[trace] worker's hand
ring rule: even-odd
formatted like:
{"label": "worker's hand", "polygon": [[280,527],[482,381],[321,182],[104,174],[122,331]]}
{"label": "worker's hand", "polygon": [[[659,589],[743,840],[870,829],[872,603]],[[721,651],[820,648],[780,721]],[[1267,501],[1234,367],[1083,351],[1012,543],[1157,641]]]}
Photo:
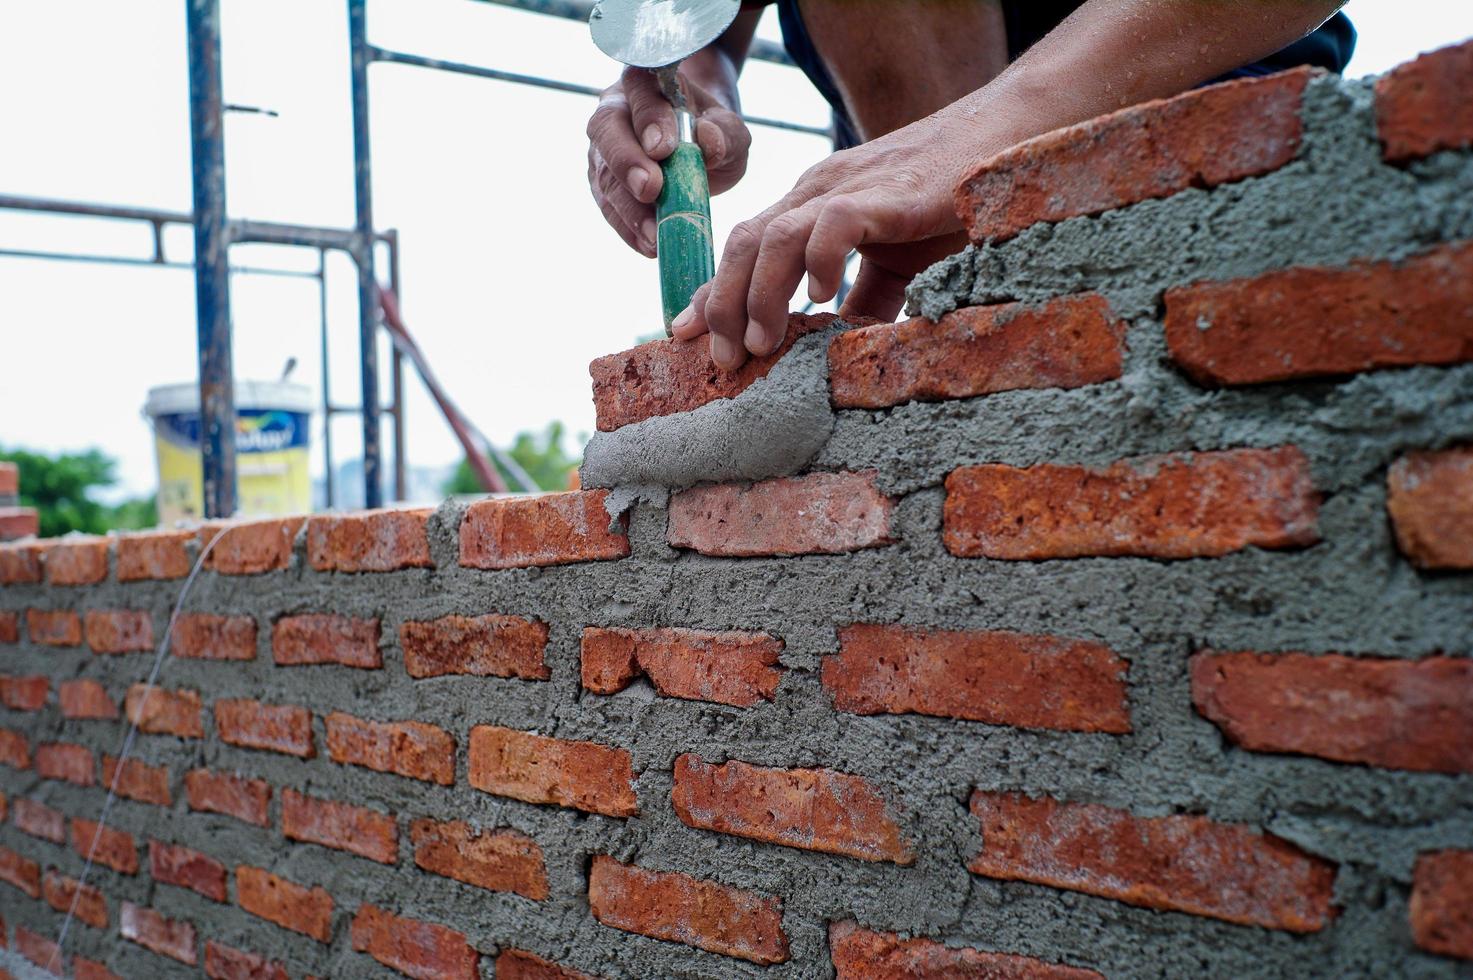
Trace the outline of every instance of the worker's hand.
{"label": "worker's hand", "polygon": [[732,229],[713,280],[697,292],[689,308],[673,321],[674,336],[687,340],[709,331],[712,359],[719,368],[734,370],[751,354],[768,354],[784,342],[790,301],[805,273],[809,276],[809,296],[817,304],[836,296],[848,253],[857,247],[864,261],[840,314],[893,319],[902,306],[904,288],[911,278],[933,262],[964,247],[965,237],[953,205],[953,187],[981,154],[988,155],[988,142],[971,118],[942,111],[859,147],[835,154],[806,171],[791,192],[771,208]]}
{"label": "worker's hand", "polygon": [[[677,140],[675,111],[660,91],[653,71],[626,67],[619,81],[605,91],[586,128],[589,138],[589,187],[607,221],[631,247],[651,258],[656,256],[655,202],[664,183],[659,162],[674,152]],[[696,117],[695,135],[705,160],[711,193],[718,194],[735,185],[745,173],[751,136],[738,111],[734,91],[716,93],[680,76],[690,112]]]}

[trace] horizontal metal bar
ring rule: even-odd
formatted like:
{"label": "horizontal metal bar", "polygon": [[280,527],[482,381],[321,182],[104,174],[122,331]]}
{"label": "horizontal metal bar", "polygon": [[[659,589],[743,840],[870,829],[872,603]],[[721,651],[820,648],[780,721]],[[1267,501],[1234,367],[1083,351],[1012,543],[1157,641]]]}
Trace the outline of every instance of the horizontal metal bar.
{"label": "horizontal metal bar", "polygon": [[193,218],[191,213],[80,202],[57,199],[33,198],[10,195],[0,195],[0,208],[4,209],[77,215],[94,217],[144,221],[152,223],[173,223],[192,224]]}
{"label": "horizontal metal bar", "polygon": [[[162,261],[146,258],[0,248],[0,257],[68,261],[193,270],[193,262]],[[250,266],[232,265],[229,270],[233,273],[311,279],[319,278],[317,271],[289,270]]]}
{"label": "horizontal metal bar", "polygon": [[[343,415],[361,415],[361,410],[360,406],[340,405],[330,405],[325,410],[325,414],[330,416]],[[380,406],[380,414],[393,416],[399,414],[397,405],[390,404]]]}
{"label": "horizontal metal bar", "polygon": [[[535,76],[406,53],[370,45],[370,58],[375,61],[419,67],[532,86],[559,91],[596,97],[603,93],[601,88]],[[756,116],[743,116],[749,124],[809,134],[829,138],[831,134],[829,127],[819,127]]]}
{"label": "horizontal metal bar", "polygon": [[[250,220],[235,220],[230,223],[230,240],[234,243],[275,244],[354,251],[357,243],[357,233],[355,229],[296,225]],[[389,233],[380,231],[374,234],[374,241],[389,241]]]}

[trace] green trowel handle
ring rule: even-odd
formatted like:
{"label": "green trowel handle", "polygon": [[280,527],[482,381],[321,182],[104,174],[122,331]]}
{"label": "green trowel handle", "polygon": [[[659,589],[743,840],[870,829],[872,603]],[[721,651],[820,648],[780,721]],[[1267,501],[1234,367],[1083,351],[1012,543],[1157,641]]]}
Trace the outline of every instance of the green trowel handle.
{"label": "green trowel handle", "polygon": [[711,279],[714,273],[714,259],[709,188],[701,150],[689,137],[689,116],[682,110],[681,140],[672,154],[662,164],[664,183],[656,204],[658,259],[665,330],[669,336],[673,319],[688,306],[697,289]]}

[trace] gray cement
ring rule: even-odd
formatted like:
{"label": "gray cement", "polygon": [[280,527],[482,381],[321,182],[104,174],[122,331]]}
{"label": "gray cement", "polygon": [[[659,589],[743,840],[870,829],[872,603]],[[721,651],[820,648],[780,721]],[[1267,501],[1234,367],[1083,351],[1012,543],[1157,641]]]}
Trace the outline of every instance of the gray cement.
{"label": "gray cement", "polygon": [[[186,811],[179,782],[169,811],[121,800],[113,823],[144,838],[154,835],[329,889],[339,901],[332,944],[326,946],[183,890],[98,869],[102,889],[196,923],[203,934],[327,977],[389,977],[348,942],[350,914],[363,901],[464,930],[483,952],[512,945],[605,977],[829,977],[826,922],[837,920],[1096,969],[1110,977],[1467,977],[1469,966],[1418,951],[1406,923],[1412,866],[1419,851],[1473,846],[1473,777],[1392,771],[1235,749],[1190,707],[1186,660],[1196,648],[1331,651],[1399,657],[1473,654],[1473,578],[1416,573],[1396,552],[1385,516],[1385,466],[1404,450],[1473,441],[1473,366],[1382,371],[1346,379],[1225,391],[1197,389],[1165,358],[1160,292],[1174,283],[1246,275],[1282,265],[1399,257],[1473,232],[1473,160],[1453,153],[1403,171],[1379,164],[1364,84],[1323,80],[1310,86],[1302,156],[1273,175],[1028,231],[1011,242],[972,250],[919,280],[911,298],[922,310],[1099,288],[1129,324],[1127,369],[1119,381],[1074,391],[1032,391],[878,411],[818,411],[824,339],[811,337],[744,396],[590,447],[588,474],[609,483],[659,483],[631,510],[631,557],[592,565],[486,572],[458,567],[455,536],[464,504],[448,501],[430,522],[435,569],[360,576],[313,572],[299,547],[289,571],[244,578],[201,577],[185,608],[258,617],[259,659],[246,665],[166,660],[163,685],[312,706],[323,752],[322,714],[335,708],[374,719],[417,719],[446,727],[458,740],[457,784],[446,788],[333,764],[158,736],[140,737],[138,756],[180,774],[194,764],[229,770],[395,813],[402,829],[422,814],[529,832],[545,849],[553,895],[541,904],[418,872],[406,845],[392,868],[316,846],[283,844],[278,831]],[[978,461],[1099,463],[1140,453],[1288,443],[1305,449],[1325,499],[1317,545],[1293,552],[1251,550],[1212,560],[1086,559],[1026,563],[954,559],[940,544],[942,480],[954,466]],[[1298,936],[968,874],[964,864],[982,845],[966,799],[975,788],[1036,792],[1158,815],[1185,812],[1260,826],[1338,864],[1339,917],[1321,933]],[[1051,633],[1105,642],[1128,660],[1133,732],[1122,736],[1031,731],[916,716],[861,717],[834,712],[816,672],[853,621]],[[683,751],[774,766],[824,766],[866,776],[888,793],[919,856],[914,867],[872,864],[690,829],[669,807],[672,760]],[[848,555],[720,561],[667,547],[662,493],[710,474],[751,479],[808,464],[824,469],[878,468],[884,489],[898,497],[893,545]],[[598,926],[585,905],[587,866],[600,853],[781,896],[792,961],[767,968]],[[593,696],[579,688],[579,634],[585,625],[763,629],[783,637],[786,673],[774,702],[747,710],[656,697],[642,681],[617,696]],[[642,813],[624,821],[493,797],[465,783],[467,730],[484,722],[630,748]],[[448,613],[533,615],[549,624],[550,681],[407,677],[397,639],[401,623]],[[316,611],[381,617],[385,669],[271,666],[268,625],[277,615]],[[137,583],[86,589],[0,588],[0,607],[150,608],[160,634],[178,584]],[[148,656],[103,657],[23,643],[2,653],[8,672],[97,677],[118,691],[147,672]],[[73,947],[129,977],[197,974],[80,924]],[[116,725],[0,711],[0,723],[114,752],[123,735]],[[85,815],[99,810],[103,794],[0,768],[0,789]],[[70,850],[26,837],[5,823],[0,842],[75,876],[82,863]],[[3,917],[54,934],[61,917],[0,884]],[[760,428],[790,391],[802,444],[769,451],[781,428]]]}

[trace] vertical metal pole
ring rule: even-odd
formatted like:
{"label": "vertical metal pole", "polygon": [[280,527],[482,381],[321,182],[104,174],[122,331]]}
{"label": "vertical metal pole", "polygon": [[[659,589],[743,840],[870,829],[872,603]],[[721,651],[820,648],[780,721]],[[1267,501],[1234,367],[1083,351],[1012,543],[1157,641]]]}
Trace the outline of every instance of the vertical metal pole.
{"label": "vertical metal pole", "polygon": [[330,510],[335,503],[334,484],[334,458],[332,448],[332,431],[333,415],[330,391],[330,370],[327,298],[325,274],[326,270],[326,249],[318,248],[318,264],[316,272],[319,295],[319,315],[321,350],[321,382],[324,426],[323,441],[325,468],[325,505]]}
{"label": "vertical metal pole", "polygon": [[218,0],[186,0],[188,39],[193,202],[194,253],[198,344],[204,517],[216,518],[233,516],[236,508],[235,408],[234,404],[230,315],[227,224],[226,215]]}
{"label": "vertical metal pole", "polygon": [[[395,498],[399,501],[406,500],[407,494],[406,429],[405,414],[403,356],[396,345],[392,354],[392,382],[394,414]],[[389,264],[391,288],[402,309],[402,288],[400,276],[398,235],[396,229],[390,229],[386,234],[389,253]]]}
{"label": "vertical metal pole", "polygon": [[374,253],[367,75],[366,71],[370,57],[366,29],[366,0],[348,0],[349,35],[351,56],[351,93],[354,143],[356,212],[354,257],[358,274],[359,325],[365,507],[382,507],[380,439],[380,413],[377,364],[378,302],[374,273]]}

